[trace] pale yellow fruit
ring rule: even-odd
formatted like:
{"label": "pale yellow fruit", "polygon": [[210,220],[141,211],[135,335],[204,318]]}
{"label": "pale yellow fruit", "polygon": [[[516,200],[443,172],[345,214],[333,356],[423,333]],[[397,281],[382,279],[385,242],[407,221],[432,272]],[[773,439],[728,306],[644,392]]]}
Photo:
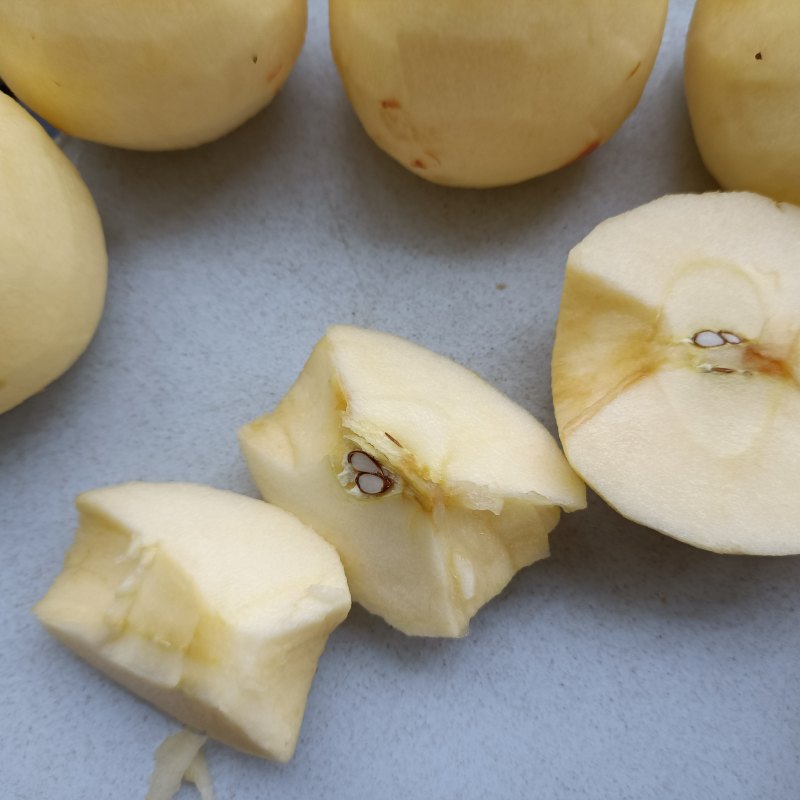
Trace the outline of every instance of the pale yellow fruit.
{"label": "pale yellow fruit", "polygon": [[638,522],[702,548],[728,553],[777,554],[800,553],[800,384],[800,209],[746,193],[668,196],[603,223],[570,252],[553,356],[553,392],[559,432],[569,461],[586,482],[622,514]]}
{"label": "pale yellow fruit", "polygon": [[685,88],[695,139],[706,167],[724,188],[753,191],[800,205],[800,18],[800,4],[795,0],[748,0],[744,3],[725,0],[698,0],[687,37],[685,57]]}
{"label": "pale yellow fruit", "polygon": [[666,18],[667,0],[477,0],[369,0],[330,0],[330,28],[333,53],[348,95],[366,131],[376,144],[407,168],[433,182],[457,186],[484,187],[519,182],[562,167],[588,153],[612,136],[637,104],[656,58]]}
{"label": "pale yellow fruit", "polygon": [[306,25],[306,0],[208,0],[202,3],[192,2],[78,0],[6,0],[0,4],[0,75],[24,102],[61,130],[75,136],[119,147],[147,150],[185,148],[211,141],[233,130],[268,104],[284,83],[302,47]]}
{"label": "pale yellow fruit", "polygon": [[4,94],[0,94],[0,275],[0,413],[9,410],[39,391],[66,371],[86,349],[98,325],[105,300],[107,276],[107,257],[101,223],[92,196],[75,168],[38,123],[21,106]]}
{"label": "pale yellow fruit", "polygon": [[312,679],[329,634],[347,615],[351,601],[340,560],[332,548],[291,514],[252,498],[197,485],[132,483],[87,492],[79,497],[80,524],[62,572],[35,611],[50,633],[113,679],[184,723],[241,750],[280,761],[288,760],[294,751]]}
{"label": "pale yellow fruit", "polygon": [[572,510],[585,506],[585,490],[546,429],[528,413],[470,371],[445,358],[390,334],[337,325],[318,343],[296,383],[274,411],[242,428],[240,439],[248,465],[263,496],[296,514],[338,548],[354,599],[408,635],[460,636],[477,610],[505,587],[517,570],[548,555],[548,532],[558,523],[560,508]]}

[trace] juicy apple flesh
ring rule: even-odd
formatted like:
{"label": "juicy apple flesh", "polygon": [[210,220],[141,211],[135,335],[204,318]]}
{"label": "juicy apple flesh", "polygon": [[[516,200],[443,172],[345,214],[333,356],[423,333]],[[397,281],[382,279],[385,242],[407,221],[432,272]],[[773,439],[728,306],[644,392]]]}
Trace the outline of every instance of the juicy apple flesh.
{"label": "juicy apple flesh", "polygon": [[559,431],[570,463],[598,493],[627,517],[701,547],[733,553],[779,554],[800,552],[800,495],[795,491],[800,475],[800,394],[798,384],[800,373],[800,210],[743,193],[668,197],[604,223],[570,254],[553,357],[553,392]]}
{"label": "juicy apple flesh", "polygon": [[295,385],[273,412],[245,426],[240,437],[246,460],[264,497],[294,512],[336,547],[342,558],[354,599],[407,634],[438,636],[462,636],[473,613],[503,588],[518,569],[548,555],[548,534],[558,521],[561,508],[578,509],[585,503],[584,487],[570,469],[552,437],[533,417],[472,373],[444,357],[388,334],[340,326],[332,328],[317,346]]}

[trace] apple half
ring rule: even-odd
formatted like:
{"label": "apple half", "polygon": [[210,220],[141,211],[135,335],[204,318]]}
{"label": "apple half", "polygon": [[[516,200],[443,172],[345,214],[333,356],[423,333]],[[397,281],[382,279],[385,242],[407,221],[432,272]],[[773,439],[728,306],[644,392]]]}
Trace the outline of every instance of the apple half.
{"label": "apple half", "polygon": [[240,750],[284,762],[294,751],[312,679],[329,633],[346,617],[351,603],[342,565],[334,549],[292,515],[256,499],[198,485],[133,483],[89,491],[77,499],[81,522],[61,573],[34,610],[48,631],[91,664],[178,720]]}
{"label": "apple half", "polygon": [[336,547],[341,556],[354,600],[408,635],[461,636],[477,610],[505,587],[517,570],[548,555],[548,533],[557,523],[561,509],[574,510],[585,506],[585,487],[570,468],[552,436],[532,416],[472,372],[446,358],[391,334],[336,325],[318,343],[300,376],[274,412],[245,425],[239,436],[247,463],[263,496],[296,514]]}
{"label": "apple half", "polygon": [[601,224],[569,254],[552,364],[553,393],[559,433],[570,463],[592,488],[624,516],[693,545],[719,552],[773,555],[800,553],[800,282],[800,209],[747,192],[667,196]]}

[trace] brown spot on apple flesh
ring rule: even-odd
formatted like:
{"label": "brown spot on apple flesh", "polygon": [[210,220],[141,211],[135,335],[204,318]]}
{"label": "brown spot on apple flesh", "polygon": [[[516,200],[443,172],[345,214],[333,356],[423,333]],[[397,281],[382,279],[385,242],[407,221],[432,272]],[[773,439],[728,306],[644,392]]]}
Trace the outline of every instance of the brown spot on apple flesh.
{"label": "brown spot on apple flesh", "polygon": [[793,376],[786,362],[782,359],[771,355],[755,345],[750,345],[743,351],[743,366],[747,371],[778,378],[793,380]]}
{"label": "brown spot on apple flesh", "polygon": [[402,107],[399,100],[393,98],[389,98],[381,101],[381,107],[385,109],[398,109]]}
{"label": "brown spot on apple flesh", "polygon": [[744,337],[730,330],[706,330],[698,331],[690,340],[696,347],[714,351],[716,363],[698,365],[703,371],[719,374],[759,375],[782,379],[794,380],[791,371],[784,358],[762,345],[746,341]]}
{"label": "brown spot on apple flesh", "polygon": [[632,78],[638,71],[642,64],[640,60],[633,69],[628,75],[628,79]]}
{"label": "brown spot on apple flesh", "polygon": [[419,159],[417,159],[411,163],[411,167],[417,169],[427,169],[427,167],[425,163]]}
{"label": "brown spot on apple flesh", "polygon": [[400,442],[393,436],[389,433],[385,431],[385,436],[392,442],[397,446],[402,448],[402,446]]}

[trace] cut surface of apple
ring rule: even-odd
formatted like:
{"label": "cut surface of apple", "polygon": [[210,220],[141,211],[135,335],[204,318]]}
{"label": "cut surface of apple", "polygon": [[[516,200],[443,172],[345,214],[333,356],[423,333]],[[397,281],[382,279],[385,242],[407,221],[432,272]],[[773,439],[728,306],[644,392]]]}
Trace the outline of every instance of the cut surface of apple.
{"label": "cut surface of apple", "polygon": [[610,138],[637,105],[658,53],[666,18],[667,0],[505,0],[500,5],[494,0],[439,0],[433,4],[427,0],[329,0],[331,48],[350,101],[369,137],[395,160],[419,176],[440,184],[473,187],[497,186],[526,180],[572,163]]}
{"label": "cut surface of apple", "polygon": [[565,452],[572,466],[604,499],[628,518],[694,545],[719,552],[779,555],[800,552],[800,292],[800,209],[746,192],[667,196],[601,224],[569,254],[553,358],[552,376],[556,417]]}
{"label": "cut surface of apple", "polygon": [[574,510],[585,506],[585,488],[566,462],[553,437],[531,415],[467,369],[442,356],[393,335],[346,326],[334,326],[316,346],[301,375],[275,411],[245,426],[240,433],[241,448],[263,497],[295,513],[335,546],[342,559],[354,599],[408,635],[455,636],[464,634],[471,616],[506,585],[518,569],[548,555],[548,534],[558,521],[560,509]]}
{"label": "cut surface of apple", "polygon": [[697,0],[686,42],[684,73],[686,93],[694,135],[705,165],[724,188],[763,193],[779,200],[800,204],[800,138],[798,131],[800,98],[800,4],[794,0],[751,0],[733,3],[728,0]]}
{"label": "cut surface of apple", "polygon": [[90,192],[74,166],[36,120],[15,101],[0,92],[0,284],[0,413],[7,411],[37,393],[67,370],[86,349],[99,323],[105,301],[107,278],[107,255],[101,222]]}
{"label": "cut surface of apple", "polygon": [[75,136],[114,146],[146,150],[161,150],[192,147],[213,140],[236,128],[268,104],[285,82],[302,47],[306,28],[307,0],[205,0],[200,4],[154,0],[4,0],[0,5],[0,75],[20,99],[60,130]]}
{"label": "cut surface of apple", "polygon": [[198,485],[133,483],[89,491],[78,498],[80,525],[62,571],[35,610],[47,630],[95,667],[185,724],[246,752],[283,761],[293,755],[313,675],[329,633],[348,615],[350,597],[341,563],[333,548],[292,515],[259,500]]}

